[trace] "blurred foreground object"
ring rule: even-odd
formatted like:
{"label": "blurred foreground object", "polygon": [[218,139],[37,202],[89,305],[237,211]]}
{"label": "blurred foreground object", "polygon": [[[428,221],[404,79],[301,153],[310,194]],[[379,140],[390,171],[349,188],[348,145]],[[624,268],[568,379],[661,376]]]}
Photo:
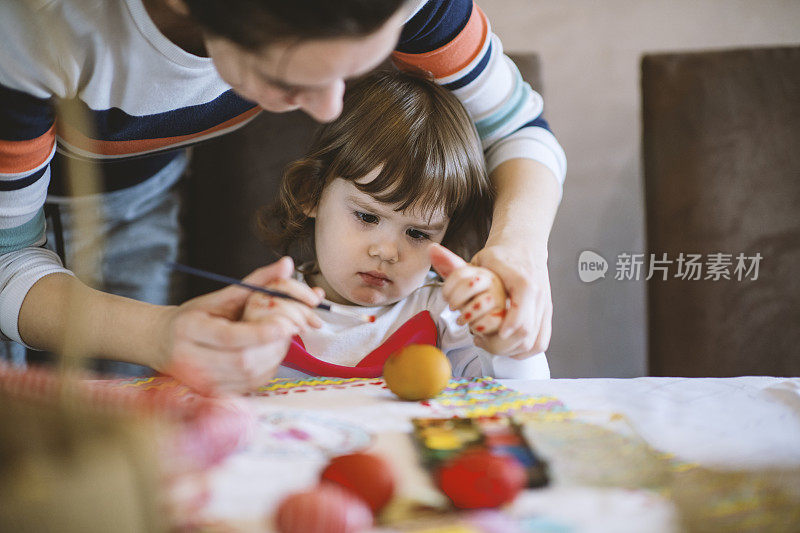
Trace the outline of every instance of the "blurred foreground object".
{"label": "blurred foreground object", "polygon": [[166,515],[157,510],[162,497],[157,471],[157,442],[162,441],[165,428],[154,418],[142,416],[133,409],[102,402],[98,405],[89,401],[77,382],[59,378],[44,370],[18,371],[3,368],[0,372],[0,464],[0,531],[165,531],[167,527]]}
{"label": "blurred foreground object", "polygon": [[251,419],[246,411],[231,403],[195,396],[182,386],[152,390],[121,386],[114,382],[84,381],[43,369],[17,370],[2,366],[0,370],[0,484],[0,531],[159,531],[194,527],[198,512],[207,500],[206,477],[208,469],[221,461],[241,445],[250,433]]}

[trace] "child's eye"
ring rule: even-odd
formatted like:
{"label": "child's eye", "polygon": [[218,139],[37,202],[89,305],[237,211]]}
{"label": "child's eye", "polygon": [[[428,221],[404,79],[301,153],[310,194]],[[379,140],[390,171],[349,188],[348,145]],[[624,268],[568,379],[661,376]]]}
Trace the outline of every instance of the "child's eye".
{"label": "child's eye", "polygon": [[414,229],[410,229],[406,232],[409,237],[415,240],[425,240],[430,239],[430,235],[418,230]]}
{"label": "child's eye", "polygon": [[367,224],[374,224],[379,221],[378,217],[375,215],[358,211],[354,211],[354,215],[361,221]]}

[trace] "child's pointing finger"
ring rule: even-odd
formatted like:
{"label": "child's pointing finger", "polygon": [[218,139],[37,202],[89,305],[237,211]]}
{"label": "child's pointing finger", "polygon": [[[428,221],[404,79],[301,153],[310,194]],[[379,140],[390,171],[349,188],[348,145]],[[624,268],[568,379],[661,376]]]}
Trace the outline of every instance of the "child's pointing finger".
{"label": "child's pointing finger", "polygon": [[462,267],[467,265],[466,261],[445,247],[436,243],[432,243],[429,248],[429,256],[432,266],[440,276],[445,279],[454,271]]}

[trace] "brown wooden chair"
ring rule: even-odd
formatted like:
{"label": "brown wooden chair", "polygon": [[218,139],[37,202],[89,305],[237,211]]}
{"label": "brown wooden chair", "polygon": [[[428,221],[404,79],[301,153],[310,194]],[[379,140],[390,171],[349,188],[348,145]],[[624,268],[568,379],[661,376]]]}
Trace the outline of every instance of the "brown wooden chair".
{"label": "brown wooden chair", "polygon": [[[285,165],[303,155],[318,124],[300,111],[284,114],[262,113],[249,125],[236,132],[195,148],[189,178],[185,188],[186,208],[183,222],[185,231],[186,261],[194,266],[230,276],[241,277],[258,267],[274,261],[278,256],[262,244],[256,236],[254,216],[256,209],[273,201]],[[538,55],[530,54],[512,56],[525,80],[540,92]],[[218,284],[195,279],[185,279],[187,297],[219,288]]]}
{"label": "brown wooden chair", "polygon": [[[704,266],[701,280],[693,281],[676,278],[677,264],[670,265],[670,278],[663,282],[659,273],[648,281],[649,339],[649,374],[673,376],[800,375],[800,47],[781,48],[650,55],[642,60],[643,139],[648,251],[660,259],[677,260],[680,253],[702,254]],[[732,254],[729,280],[714,281],[706,267],[714,253]],[[739,252],[748,257],[762,255],[757,280],[752,272],[742,281],[736,280],[735,269]]]}

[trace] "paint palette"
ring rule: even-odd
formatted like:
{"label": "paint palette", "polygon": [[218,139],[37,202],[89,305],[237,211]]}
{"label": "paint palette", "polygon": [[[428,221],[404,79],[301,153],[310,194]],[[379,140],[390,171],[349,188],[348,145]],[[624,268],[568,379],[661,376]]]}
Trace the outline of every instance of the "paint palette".
{"label": "paint palette", "polygon": [[504,416],[490,416],[470,418],[417,418],[412,420],[414,427],[413,435],[423,463],[428,470],[434,471],[445,461],[469,450],[484,449],[493,453],[511,456],[521,463],[527,471],[527,487],[540,487],[548,484],[547,465],[536,453],[523,436],[518,425],[511,418]]}

